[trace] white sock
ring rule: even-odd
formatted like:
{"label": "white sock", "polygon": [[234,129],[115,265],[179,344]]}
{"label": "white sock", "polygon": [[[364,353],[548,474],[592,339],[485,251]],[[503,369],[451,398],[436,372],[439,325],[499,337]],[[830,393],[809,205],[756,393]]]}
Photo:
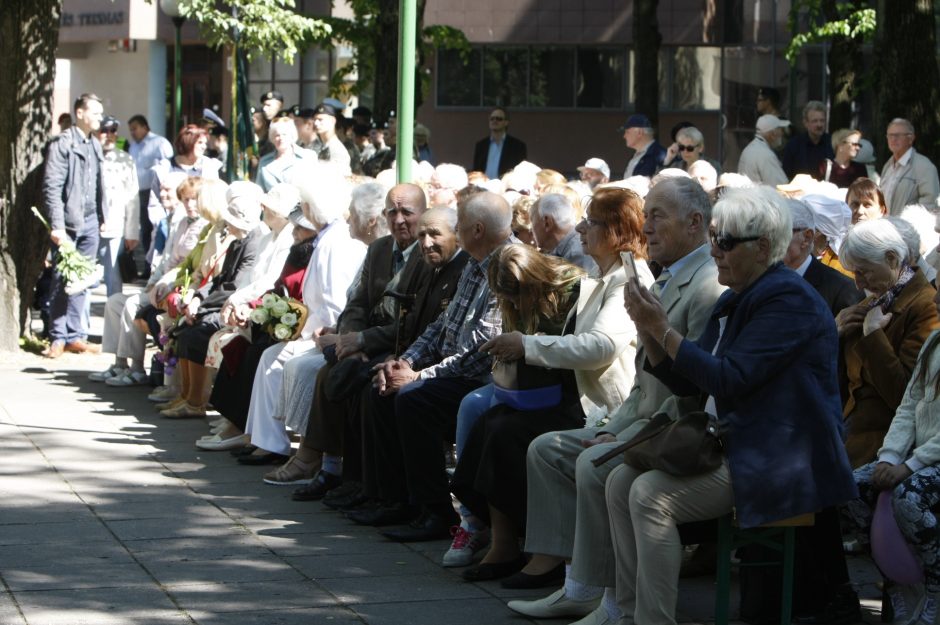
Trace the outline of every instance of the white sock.
{"label": "white sock", "polygon": [[586,601],[594,599],[600,595],[602,591],[601,587],[584,584],[573,579],[570,574],[571,564],[566,564],[565,569],[566,573],[564,587],[566,597],[574,601]]}
{"label": "white sock", "polygon": [[611,622],[618,622],[622,616],[622,612],[617,605],[616,598],[615,588],[607,587],[605,589],[601,605],[606,611],[608,618]]}

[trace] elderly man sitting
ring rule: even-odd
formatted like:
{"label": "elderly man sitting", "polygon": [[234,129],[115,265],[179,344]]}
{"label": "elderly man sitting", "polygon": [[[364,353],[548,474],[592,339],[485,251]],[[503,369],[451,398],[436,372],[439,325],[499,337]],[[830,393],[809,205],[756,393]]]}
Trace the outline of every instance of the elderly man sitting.
{"label": "elderly man sitting", "polygon": [[559,193],[550,193],[540,197],[531,207],[529,213],[533,235],[537,245],[543,253],[560,257],[589,271],[597,267],[592,258],[583,252],[580,237],[575,230],[575,208],[567,197]]}

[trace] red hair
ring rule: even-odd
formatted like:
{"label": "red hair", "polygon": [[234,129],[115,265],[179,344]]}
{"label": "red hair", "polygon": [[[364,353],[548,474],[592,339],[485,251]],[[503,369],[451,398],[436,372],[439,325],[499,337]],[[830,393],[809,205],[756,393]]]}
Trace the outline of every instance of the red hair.
{"label": "red hair", "polygon": [[206,130],[194,124],[189,124],[181,129],[174,142],[174,148],[177,155],[186,156],[193,154],[196,143],[202,138],[207,138],[208,134]]}
{"label": "red hair", "polygon": [[631,190],[613,187],[600,188],[595,192],[587,208],[592,218],[604,223],[606,240],[617,251],[631,251],[636,258],[646,259],[646,240],[643,230],[644,223],[642,198]]}

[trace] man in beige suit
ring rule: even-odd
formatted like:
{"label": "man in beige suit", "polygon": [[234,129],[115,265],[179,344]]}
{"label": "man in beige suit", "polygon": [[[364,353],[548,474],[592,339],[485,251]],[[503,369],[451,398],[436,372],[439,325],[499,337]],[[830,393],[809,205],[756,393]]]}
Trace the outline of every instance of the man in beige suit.
{"label": "man in beige suit", "polygon": [[[536,438],[530,445],[527,458],[528,512],[525,551],[536,554],[523,571],[534,583],[567,560],[565,586],[546,598],[534,601],[510,601],[509,608],[535,618],[584,617],[578,625],[599,625],[618,621],[614,591],[614,562],[603,489],[608,472],[623,461],[618,457],[595,469],[590,461],[609,451],[620,440],[628,440],[655,413],[665,411],[675,415],[700,408],[698,397],[673,398],[665,386],[643,370],[645,355],[642,349],[637,351],[635,383],[627,399],[607,424],[601,427],[549,433]],[[706,242],[711,215],[711,205],[702,187],[692,179],[672,178],[658,183],[646,197],[644,231],[648,239],[649,257],[665,268],[652,288],[661,298],[671,324],[688,336],[697,337],[705,326],[714,304],[724,289],[717,281],[717,271]]]}
{"label": "man in beige suit", "polygon": [[890,122],[887,129],[888,146],[893,155],[884,165],[881,176],[881,186],[891,215],[900,215],[906,205],[919,203],[929,209],[936,207],[940,193],[940,181],[937,169],[927,157],[917,153],[913,146],[916,137],[913,126],[908,120],[897,118]]}

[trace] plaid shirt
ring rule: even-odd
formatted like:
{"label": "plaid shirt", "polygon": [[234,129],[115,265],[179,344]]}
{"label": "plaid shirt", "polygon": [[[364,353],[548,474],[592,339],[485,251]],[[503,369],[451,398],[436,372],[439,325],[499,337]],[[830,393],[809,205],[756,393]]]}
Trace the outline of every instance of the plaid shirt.
{"label": "plaid shirt", "polygon": [[489,289],[486,275],[490,257],[481,262],[470,258],[460,276],[457,291],[444,313],[428,326],[423,333],[401,357],[415,370],[419,370],[419,380],[439,377],[464,377],[488,380],[491,369],[491,356],[476,351],[480,345],[501,333],[501,316],[495,296]]}

